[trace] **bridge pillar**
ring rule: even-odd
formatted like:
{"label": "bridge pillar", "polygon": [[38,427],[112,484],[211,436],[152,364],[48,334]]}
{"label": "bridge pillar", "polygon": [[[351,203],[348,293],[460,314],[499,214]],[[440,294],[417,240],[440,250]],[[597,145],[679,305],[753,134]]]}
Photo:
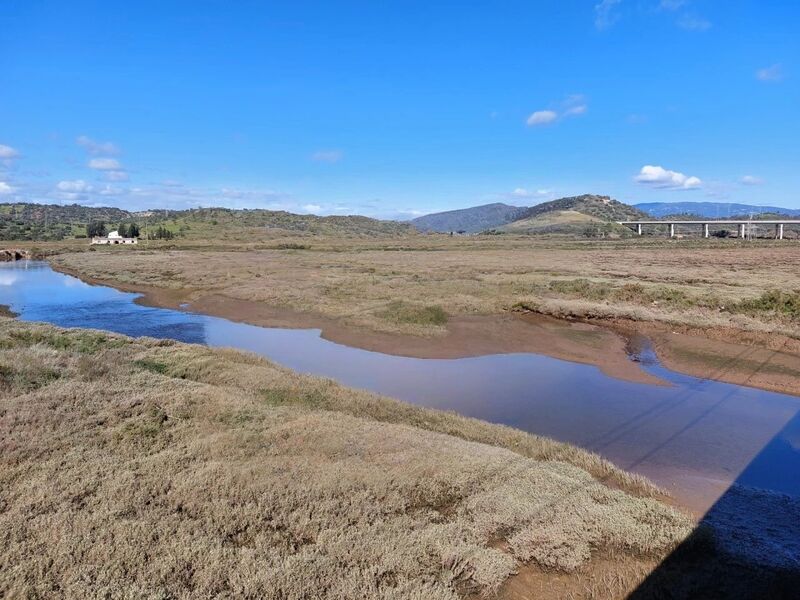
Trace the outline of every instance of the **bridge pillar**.
{"label": "bridge pillar", "polygon": [[740,223],[739,226],[739,238],[744,239],[746,230],[746,224],[744,223]]}
{"label": "bridge pillar", "polygon": [[704,224],[703,225],[703,234],[704,238],[709,238],[709,225],[710,224],[706,223]]}
{"label": "bridge pillar", "polygon": [[642,224],[640,223],[638,224],[637,225],[637,234],[641,236],[642,234]]}
{"label": "bridge pillar", "polygon": [[777,239],[782,240],[784,235],[784,225],[785,224],[781,223],[776,225],[776,234]]}
{"label": "bridge pillar", "polygon": [[674,238],[675,236],[675,225],[674,223],[670,223],[669,228],[669,234],[671,238]]}

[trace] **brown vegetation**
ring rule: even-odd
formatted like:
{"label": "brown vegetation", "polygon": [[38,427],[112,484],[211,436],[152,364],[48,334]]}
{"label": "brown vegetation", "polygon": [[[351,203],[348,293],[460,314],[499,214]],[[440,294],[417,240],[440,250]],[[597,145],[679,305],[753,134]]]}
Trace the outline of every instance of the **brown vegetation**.
{"label": "brown vegetation", "polygon": [[[495,314],[517,309],[577,318],[618,318],[704,328],[713,327],[770,334],[778,327],[783,335],[800,341],[800,272],[796,269],[800,248],[790,241],[747,244],[733,241],[666,242],[662,241],[575,242],[496,236],[461,238],[433,235],[370,241],[321,237],[305,239],[305,250],[253,249],[228,246],[205,249],[121,252],[105,251],[63,254],[53,259],[55,266],[107,282],[182,290],[187,301],[213,294],[334,318],[346,324],[382,331],[439,336],[445,315]],[[436,318],[397,318],[399,306],[412,306]]]}
{"label": "brown vegetation", "polygon": [[[196,346],[0,320],[0,587],[0,596],[137,597],[384,598],[448,598],[496,590],[526,561],[556,576],[591,568],[600,555],[655,563],[691,531],[690,520],[653,498],[654,487],[577,448],[500,426],[412,406],[339,386],[331,381],[296,374],[251,355]],[[603,567],[613,580],[615,563]]]}

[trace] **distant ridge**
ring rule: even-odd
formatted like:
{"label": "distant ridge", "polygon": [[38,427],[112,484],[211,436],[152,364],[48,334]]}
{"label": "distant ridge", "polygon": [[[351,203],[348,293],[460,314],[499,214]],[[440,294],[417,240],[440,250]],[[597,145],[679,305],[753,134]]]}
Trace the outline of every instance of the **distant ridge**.
{"label": "distant ridge", "polygon": [[521,218],[529,219],[553,211],[573,211],[605,221],[617,221],[641,218],[646,215],[641,210],[607,196],[591,194],[585,194],[579,196],[567,197],[539,204],[525,210]]}
{"label": "distant ridge", "polygon": [[633,206],[655,218],[681,214],[688,215],[695,215],[708,218],[725,218],[746,215],[750,213],[761,214],[761,213],[782,214],[793,216],[800,216],[800,209],[791,209],[773,206],[760,206],[736,203],[708,202],[654,202],[650,203],[639,203]]}
{"label": "distant ridge", "polygon": [[485,205],[430,214],[413,219],[410,223],[419,230],[425,232],[454,232],[477,233],[489,229],[499,227],[516,220],[528,209],[524,207],[517,207],[501,203],[492,203]]}
{"label": "distant ridge", "polygon": [[516,207],[501,203],[497,203],[431,214],[411,220],[411,224],[421,231],[478,233],[484,231],[532,233],[566,233],[584,229],[590,223],[608,223],[621,220],[643,218],[647,216],[644,212],[607,196],[585,194],[580,196],[566,197],[529,207]]}

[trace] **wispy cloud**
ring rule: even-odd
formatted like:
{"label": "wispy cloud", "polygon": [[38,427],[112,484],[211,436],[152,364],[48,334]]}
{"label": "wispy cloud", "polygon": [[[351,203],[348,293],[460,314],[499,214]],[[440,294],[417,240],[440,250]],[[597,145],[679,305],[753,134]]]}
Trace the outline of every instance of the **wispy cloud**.
{"label": "wispy cloud", "polygon": [[83,193],[92,191],[92,186],[83,180],[61,180],[56,186],[57,190],[64,192]]}
{"label": "wispy cloud", "polygon": [[14,148],[8,145],[0,144],[0,159],[7,160],[15,159],[19,157],[19,152]]}
{"label": "wispy cloud", "polygon": [[746,175],[740,178],[740,182],[742,185],[751,186],[760,185],[764,183],[763,179],[759,177],[751,175]]}
{"label": "wispy cloud", "polygon": [[676,22],[679,27],[688,31],[699,31],[697,32],[705,31],[711,28],[712,24],[708,20],[698,16],[690,14],[684,14]]}
{"label": "wispy cloud", "polygon": [[588,109],[587,105],[583,104],[579,104],[566,109],[563,114],[565,116],[577,116],[582,115],[586,113]]}
{"label": "wispy cloud", "polygon": [[549,110],[534,111],[528,118],[526,122],[528,126],[536,126],[549,124],[555,122],[559,116],[555,111]]}
{"label": "wispy cloud", "polygon": [[549,189],[542,189],[530,190],[526,188],[520,187],[516,188],[510,193],[505,196],[516,199],[538,199],[551,196],[554,190]]}
{"label": "wispy cloud", "polygon": [[688,176],[680,172],[666,169],[660,166],[650,165],[646,165],[641,168],[639,174],[633,179],[638,183],[652,187],[661,189],[676,190],[687,190],[696,189],[702,186],[702,180],[695,176]]}
{"label": "wispy cloud", "polygon": [[127,172],[123,170],[110,170],[105,172],[104,177],[107,181],[116,182],[123,182],[129,180],[129,176]]}
{"label": "wispy cloud", "polygon": [[604,30],[612,26],[619,18],[617,7],[621,2],[621,0],[602,0],[594,6],[595,18],[594,22],[595,26],[598,30]]}
{"label": "wispy cloud", "polygon": [[677,26],[685,30],[699,32],[708,30],[713,25],[710,21],[688,10],[681,10],[689,7],[690,0],[661,0],[658,5],[657,10],[667,13],[674,13],[680,11],[680,15],[675,22]]}
{"label": "wispy cloud", "polygon": [[332,149],[334,150],[320,150],[315,152],[311,155],[311,159],[318,162],[336,163],[343,159],[344,153],[340,150]]}
{"label": "wispy cloud", "polygon": [[87,151],[90,155],[114,155],[119,154],[120,151],[118,146],[111,142],[98,142],[84,135],[82,135],[76,138],[76,143]]}
{"label": "wispy cloud", "polygon": [[546,109],[533,112],[526,120],[526,124],[533,127],[551,124],[563,118],[579,116],[583,115],[588,111],[588,106],[583,95],[579,94],[573,94],[565,98],[559,105],[557,109]]}
{"label": "wispy cloud", "polygon": [[106,171],[122,171],[122,166],[117,159],[109,158],[94,158],[89,160],[88,167],[95,170]]}
{"label": "wispy cloud", "polygon": [[757,80],[764,82],[772,83],[781,81],[784,77],[783,69],[781,64],[775,64],[771,66],[762,68],[757,70],[755,75]]}

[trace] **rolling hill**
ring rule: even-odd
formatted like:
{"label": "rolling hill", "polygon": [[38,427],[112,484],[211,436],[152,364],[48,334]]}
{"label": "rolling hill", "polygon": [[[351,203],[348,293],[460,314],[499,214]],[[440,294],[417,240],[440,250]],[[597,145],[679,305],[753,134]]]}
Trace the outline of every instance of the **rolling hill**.
{"label": "rolling hill", "polygon": [[588,194],[579,196],[562,198],[531,207],[524,212],[521,218],[496,229],[496,232],[530,234],[561,234],[584,235],[592,237],[616,234],[621,236],[630,235],[628,228],[617,225],[615,221],[640,218],[647,215],[634,208],[609,197]]}
{"label": "rolling hill", "polygon": [[476,233],[501,226],[516,220],[528,209],[500,203],[494,203],[485,205],[430,214],[413,219],[410,223],[420,231],[427,232],[455,232]]}
{"label": "rolling hill", "polygon": [[619,221],[646,217],[647,214],[636,208],[609,197],[591,194],[586,194],[578,196],[567,197],[539,204],[527,209],[520,218],[529,219],[554,211],[571,211],[580,213],[606,222]]}
{"label": "rolling hill", "polygon": [[[530,207],[516,207],[498,203],[427,215],[410,221],[414,226],[423,231],[479,233],[485,231],[497,233],[562,233],[583,234],[590,228],[602,228],[607,234],[619,228],[613,222],[627,219],[646,218],[647,214],[633,207],[606,196],[586,194],[581,196],[567,197],[543,203]],[[628,234],[629,230],[620,228],[618,234]]]}
{"label": "rolling hill", "polygon": [[246,236],[266,229],[283,231],[293,234],[329,234],[355,236],[395,235],[415,232],[408,223],[379,220],[361,216],[320,216],[259,209],[200,208],[177,211],[160,209],[138,212],[132,212],[112,207],[89,207],[78,205],[48,205],[29,203],[0,204],[0,240],[60,240],[77,237],[85,237],[87,224],[92,221],[102,221],[110,228],[116,228],[119,224],[133,222],[161,227],[168,230],[177,237],[210,239],[224,237]]}
{"label": "rolling hill", "polygon": [[694,215],[708,218],[721,219],[743,215],[767,213],[795,216],[800,216],[800,209],[792,209],[770,206],[759,206],[746,204],[713,202],[653,202],[649,203],[639,203],[633,206],[652,217],[657,218],[675,215]]}

